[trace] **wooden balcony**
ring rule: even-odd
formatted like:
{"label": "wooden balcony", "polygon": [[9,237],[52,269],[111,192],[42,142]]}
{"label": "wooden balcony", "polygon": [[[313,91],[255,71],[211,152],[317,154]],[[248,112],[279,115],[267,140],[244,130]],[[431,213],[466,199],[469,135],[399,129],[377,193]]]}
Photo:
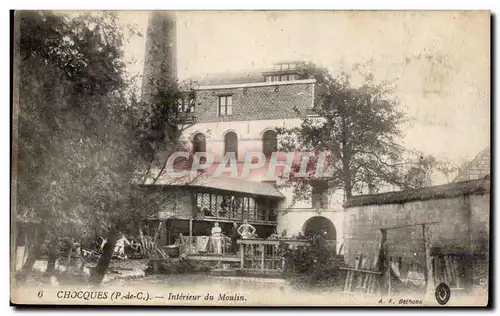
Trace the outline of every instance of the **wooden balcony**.
{"label": "wooden balcony", "polygon": [[237,252],[231,254],[231,239],[228,237],[195,236],[194,236],[183,236],[179,245],[180,254],[186,254],[191,259],[205,261],[216,261],[239,262],[240,260]]}
{"label": "wooden balcony", "polygon": [[237,270],[245,272],[256,272],[262,274],[279,274],[283,267],[284,262],[279,251],[279,246],[282,241],[287,244],[292,248],[309,245],[309,240],[285,239],[243,239],[237,240],[238,247],[236,252],[231,252],[231,239],[227,237],[214,238],[209,236],[194,236],[190,237],[183,237],[179,245],[180,253],[187,255],[188,259],[203,261],[211,261],[217,263],[218,269],[220,263],[228,270]]}
{"label": "wooden balcony", "polygon": [[243,239],[236,242],[239,244],[240,264],[240,269],[246,271],[260,272],[264,274],[271,272],[278,272],[283,269],[283,259],[279,251],[279,246],[282,241],[292,248],[299,247],[304,247],[309,244],[309,240],[285,239]]}

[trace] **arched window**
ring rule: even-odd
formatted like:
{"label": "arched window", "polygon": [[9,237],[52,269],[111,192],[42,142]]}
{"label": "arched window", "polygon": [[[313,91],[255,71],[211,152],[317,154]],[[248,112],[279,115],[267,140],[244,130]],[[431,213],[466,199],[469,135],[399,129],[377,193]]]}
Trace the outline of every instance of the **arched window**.
{"label": "arched window", "polygon": [[312,207],[315,208],[328,208],[328,183],[324,181],[320,181],[312,184]]}
{"label": "arched window", "polygon": [[269,131],[264,132],[262,139],[263,145],[263,152],[265,156],[270,156],[272,153],[277,151],[277,134],[276,132],[272,130],[267,130]]}
{"label": "arched window", "polygon": [[194,153],[199,152],[206,152],[206,140],[205,135],[201,133],[198,133],[194,135],[193,140],[193,151]]}
{"label": "arched window", "polygon": [[237,134],[233,132],[229,132],[225,134],[224,139],[224,155],[229,152],[234,152],[236,157],[238,157],[238,152],[237,154],[238,148],[238,141]]}

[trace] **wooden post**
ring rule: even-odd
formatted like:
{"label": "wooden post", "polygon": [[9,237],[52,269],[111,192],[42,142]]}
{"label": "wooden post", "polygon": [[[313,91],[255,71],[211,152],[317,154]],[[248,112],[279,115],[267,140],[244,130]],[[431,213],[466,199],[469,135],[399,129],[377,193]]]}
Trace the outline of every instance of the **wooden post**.
{"label": "wooden post", "polygon": [[[474,242],[472,232],[472,209],[469,196],[465,196],[465,202],[467,209],[468,240],[468,244],[466,248],[465,256],[462,256],[464,272],[464,282],[463,287],[468,294],[472,289],[474,281],[474,260],[475,262],[474,255],[474,246],[473,248]],[[489,247],[488,250],[489,253]]]}
{"label": "wooden post", "polygon": [[391,256],[389,260],[388,271],[388,281],[387,279],[388,285],[388,297],[391,297],[392,295],[392,262],[392,258]]}
{"label": "wooden post", "polygon": [[264,270],[265,262],[265,245],[263,244],[261,244],[261,272],[265,271]]}
{"label": "wooden post", "polygon": [[166,226],[166,231],[167,245],[171,244],[172,238],[173,238],[171,230],[172,225],[172,221],[168,219],[167,219],[165,224]]}
{"label": "wooden post", "polygon": [[[390,295],[390,267],[386,257],[386,250],[387,234],[387,230],[385,229],[381,229],[381,240],[379,258],[378,262],[379,264],[379,269],[382,273],[382,286],[384,281],[388,282],[384,285],[384,290],[388,288],[388,295]],[[389,279],[387,279],[387,273],[389,273]]]}
{"label": "wooden post", "polygon": [[71,238],[69,247],[70,246],[66,263],[66,274],[67,272],[68,274],[71,261],[71,257],[73,250],[73,244],[74,246],[73,238]]}
{"label": "wooden post", "polygon": [[[192,217],[189,221],[189,234],[188,253],[196,253],[194,249],[193,235],[193,221]],[[210,243],[209,246],[210,248]],[[209,242],[211,242],[210,240]],[[197,249],[199,249],[198,247]]]}
{"label": "wooden post", "polygon": [[21,270],[24,265],[24,263],[27,258],[28,247],[29,241],[28,233],[27,233],[26,229],[23,230],[24,236],[24,249],[21,264]]}
{"label": "wooden post", "polygon": [[155,233],[153,238],[153,242],[157,248],[158,245],[157,240],[159,236],[161,228],[162,228],[163,221],[161,220],[159,220],[159,224],[158,225]]}
{"label": "wooden post", "polygon": [[143,232],[141,228],[139,228],[140,237],[141,241],[143,254],[145,255],[149,254],[147,252],[144,236]]}
{"label": "wooden post", "polygon": [[425,263],[426,261],[425,270],[425,275],[426,295],[433,295],[435,289],[434,280],[433,266],[432,262],[431,249],[432,246],[431,241],[431,235],[430,226],[422,223],[422,228],[425,247]]}
{"label": "wooden post", "polygon": [[269,199],[266,199],[266,203],[265,216],[265,221],[268,222],[269,222],[269,215],[270,207],[270,203]]}
{"label": "wooden post", "polygon": [[275,263],[276,246],[275,243],[274,245],[273,243],[272,250],[272,255],[271,268],[274,269],[275,269],[276,264]]}
{"label": "wooden post", "polygon": [[240,268],[243,269],[244,267],[244,250],[245,246],[244,244],[240,244],[240,257],[241,259],[240,264]]}
{"label": "wooden post", "polygon": [[159,246],[169,245],[166,242],[166,222],[164,219],[160,219],[161,226],[159,227],[161,228],[159,231]]}

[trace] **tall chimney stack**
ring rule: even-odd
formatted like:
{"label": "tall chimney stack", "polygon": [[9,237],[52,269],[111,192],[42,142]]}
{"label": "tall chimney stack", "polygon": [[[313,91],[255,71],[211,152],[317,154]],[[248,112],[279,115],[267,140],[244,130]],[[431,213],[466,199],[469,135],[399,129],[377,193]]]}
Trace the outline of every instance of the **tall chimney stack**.
{"label": "tall chimney stack", "polygon": [[152,11],[149,17],[146,42],[145,59],[141,93],[141,98],[143,102],[148,102],[154,93],[156,88],[161,87],[167,88],[169,84],[177,82],[177,35],[175,13],[167,11]]}

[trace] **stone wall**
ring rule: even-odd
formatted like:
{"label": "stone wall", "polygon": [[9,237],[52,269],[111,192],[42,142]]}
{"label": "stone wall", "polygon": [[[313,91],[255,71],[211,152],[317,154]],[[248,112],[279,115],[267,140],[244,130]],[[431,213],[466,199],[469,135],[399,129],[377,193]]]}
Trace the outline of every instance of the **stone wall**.
{"label": "stone wall", "polygon": [[[362,254],[371,258],[378,256],[381,240],[381,230],[400,226],[430,223],[431,242],[432,247],[439,248],[443,254],[463,253],[467,252],[472,248],[475,253],[484,251],[484,238],[488,239],[489,211],[489,195],[475,194],[455,197],[432,199],[420,201],[411,201],[404,203],[378,204],[349,207],[346,211],[344,226],[344,235],[346,262],[352,264],[356,258]],[[421,226],[409,226],[402,228],[388,230],[387,236],[388,252],[391,257],[415,258],[417,262],[423,263],[424,257],[423,235]]]}

